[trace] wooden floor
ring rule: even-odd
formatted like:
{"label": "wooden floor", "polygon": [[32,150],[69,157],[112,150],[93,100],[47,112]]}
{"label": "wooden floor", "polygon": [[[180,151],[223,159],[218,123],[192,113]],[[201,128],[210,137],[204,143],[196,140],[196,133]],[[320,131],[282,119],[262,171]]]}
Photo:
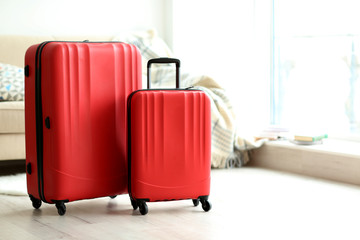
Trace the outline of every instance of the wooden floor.
{"label": "wooden floor", "polygon": [[212,170],[212,190],[210,200],[213,206],[210,212],[205,213],[200,206],[194,208],[190,200],[156,203],[148,203],[149,213],[143,217],[138,211],[133,211],[127,195],[119,196],[115,199],[105,198],[68,203],[66,215],[62,216],[58,215],[54,205],[45,204],[38,210],[33,210],[29,198],[0,195],[0,239],[139,239],[143,240],[158,239],[192,239],[196,240],[205,239],[278,239],[360,239],[360,187],[342,184],[268,170],[246,167],[241,169],[217,170]]}

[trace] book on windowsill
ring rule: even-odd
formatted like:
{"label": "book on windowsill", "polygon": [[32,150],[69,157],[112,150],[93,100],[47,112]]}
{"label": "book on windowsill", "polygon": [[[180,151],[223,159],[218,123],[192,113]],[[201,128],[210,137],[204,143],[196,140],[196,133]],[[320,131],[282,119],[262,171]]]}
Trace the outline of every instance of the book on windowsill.
{"label": "book on windowsill", "polygon": [[276,140],[284,138],[287,138],[289,133],[289,129],[285,127],[275,126],[270,126],[264,129],[259,133],[255,136],[255,141],[262,140],[260,139]]}
{"label": "book on windowsill", "polygon": [[313,142],[322,141],[322,140],[327,138],[329,136],[326,134],[323,134],[319,135],[294,135],[294,141],[311,142]]}
{"label": "book on windowsill", "polygon": [[290,139],[289,142],[290,142],[297,145],[315,145],[322,144],[323,142],[323,140],[311,141],[301,141]]}

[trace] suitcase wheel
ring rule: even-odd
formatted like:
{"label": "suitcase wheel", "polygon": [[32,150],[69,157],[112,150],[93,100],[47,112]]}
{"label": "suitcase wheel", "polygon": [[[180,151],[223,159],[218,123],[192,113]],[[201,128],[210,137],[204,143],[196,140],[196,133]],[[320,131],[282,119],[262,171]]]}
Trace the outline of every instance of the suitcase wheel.
{"label": "suitcase wheel", "polygon": [[31,195],[29,195],[31,202],[32,200],[32,205],[35,209],[39,209],[41,207],[42,203],[43,202],[39,199],[35,198]]}
{"label": "suitcase wheel", "polygon": [[58,201],[60,202],[56,202],[55,206],[56,206],[58,213],[60,216],[64,215],[66,212],[66,207],[63,201]]}
{"label": "suitcase wheel", "polygon": [[203,203],[202,201],[202,207],[205,212],[208,212],[211,208],[212,207],[211,203],[207,200],[206,199]]}
{"label": "suitcase wheel", "polygon": [[192,199],[193,203],[195,207],[199,205],[200,200],[198,199]]}
{"label": "suitcase wheel", "polygon": [[137,202],[131,198],[130,197],[132,208],[133,206],[133,210],[137,210],[138,206]]}
{"label": "suitcase wheel", "polygon": [[113,199],[117,197],[117,195],[112,195],[114,196],[108,196],[112,199]]}
{"label": "suitcase wheel", "polygon": [[140,213],[143,215],[146,215],[148,213],[148,209],[147,205],[145,201],[139,201],[137,205],[139,206]]}
{"label": "suitcase wheel", "polygon": [[[199,200],[201,202],[203,210],[206,212],[207,212],[211,209],[212,205],[211,204],[208,200],[208,196],[201,196],[197,199],[196,200],[196,201],[193,200],[194,205],[197,206],[199,204]],[[197,203],[197,205],[194,204]]]}

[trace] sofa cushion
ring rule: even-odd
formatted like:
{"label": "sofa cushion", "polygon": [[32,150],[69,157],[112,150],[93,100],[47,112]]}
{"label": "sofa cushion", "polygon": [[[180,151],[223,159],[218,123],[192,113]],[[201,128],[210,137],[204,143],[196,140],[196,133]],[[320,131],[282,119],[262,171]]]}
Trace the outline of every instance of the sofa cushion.
{"label": "sofa cushion", "polygon": [[14,133],[4,134],[0,133],[0,161],[3,160],[21,159],[25,159],[25,134],[23,133]]}
{"label": "sofa cushion", "polygon": [[1,100],[12,101],[20,101],[24,100],[24,69],[13,65],[0,63],[0,102]]}
{"label": "sofa cushion", "polygon": [[24,133],[25,131],[24,106],[24,101],[2,101],[4,102],[0,102],[0,133]]}

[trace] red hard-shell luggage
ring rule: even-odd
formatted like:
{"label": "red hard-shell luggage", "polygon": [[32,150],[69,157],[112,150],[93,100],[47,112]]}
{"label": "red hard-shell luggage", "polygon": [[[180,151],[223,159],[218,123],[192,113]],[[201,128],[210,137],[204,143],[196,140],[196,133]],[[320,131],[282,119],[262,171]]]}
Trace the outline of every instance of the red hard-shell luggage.
{"label": "red hard-shell luggage", "polygon": [[[211,146],[211,106],[209,97],[202,90],[188,89],[179,89],[180,85],[179,73],[180,63],[179,59],[162,58],[149,60],[148,65],[148,89],[135,91],[128,97],[128,105],[129,177],[129,192],[132,205],[135,211],[139,207],[141,214],[145,215],[148,211],[146,202],[191,199],[196,207],[201,201],[204,210],[209,211],[211,207],[208,197],[210,192]],[[176,63],[176,89],[150,89],[150,68],[152,63]]]}
{"label": "red hard-shell luggage", "polygon": [[39,208],[42,202],[55,203],[59,214],[63,215],[66,210],[65,203],[70,201],[122,194],[127,192],[128,181],[127,158],[127,104],[126,99],[131,92],[141,88],[141,56],[138,49],[133,45],[117,42],[46,42],[29,47],[25,56],[25,85],[26,155],[27,185],[28,193],[35,208]]}

